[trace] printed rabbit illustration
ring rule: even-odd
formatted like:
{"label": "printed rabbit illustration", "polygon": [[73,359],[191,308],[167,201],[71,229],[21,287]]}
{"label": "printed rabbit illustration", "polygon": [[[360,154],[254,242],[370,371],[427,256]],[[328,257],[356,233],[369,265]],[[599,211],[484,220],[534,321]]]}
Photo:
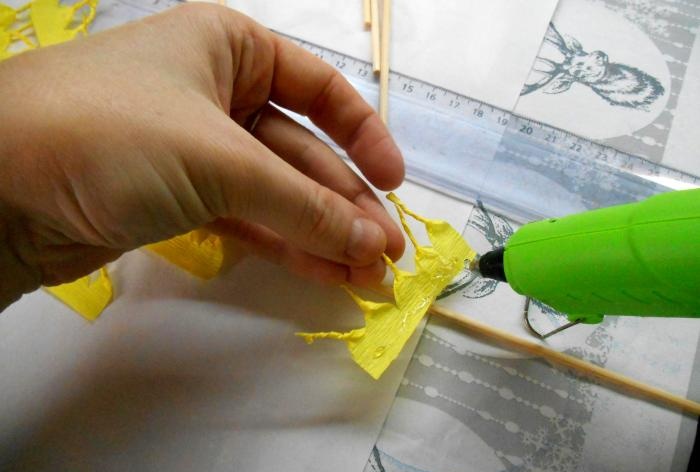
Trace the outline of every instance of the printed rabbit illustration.
{"label": "printed rabbit illustration", "polygon": [[612,105],[644,110],[660,96],[664,94],[664,88],[656,78],[634,67],[609,61],[608,55],[601,51],[586,52],[576,39],[568,36],[562,36],[557,30],[554,24],[550,23],[545,38],[545,42],[555,47],[564,57],[563,62],[558,62],[539,56],[535,60],[534,72],[538,73],[541,77],[537,82],[525,85],[520,95],[525,95],[540,89],[545,93],[554,94],[565,92],[576,82],[587,86],[600,97]]}

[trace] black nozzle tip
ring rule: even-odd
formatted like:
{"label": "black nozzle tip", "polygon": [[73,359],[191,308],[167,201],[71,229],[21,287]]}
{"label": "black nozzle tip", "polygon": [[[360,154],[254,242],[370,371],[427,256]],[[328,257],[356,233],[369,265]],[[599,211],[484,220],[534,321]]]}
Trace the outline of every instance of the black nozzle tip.
{"label": "black nozzle tip", "polygon": [[498,280],[503,282],[507,282],[504,267],[504,248],[499,248],[486,253],[480,257],[478,264],[479,272],[483,277]]}

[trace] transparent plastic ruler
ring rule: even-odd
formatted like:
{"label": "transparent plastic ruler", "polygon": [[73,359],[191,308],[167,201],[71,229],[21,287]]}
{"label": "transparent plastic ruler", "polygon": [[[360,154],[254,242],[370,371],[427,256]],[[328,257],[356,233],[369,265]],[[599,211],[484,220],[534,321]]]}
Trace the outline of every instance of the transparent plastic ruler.
{"label": "transparent plastic ruler", "polygon": [[[700,178],[680,172],[616,150],[569,133],[412,78],[392,72],[390,80],[389,126],[406,159],[408,178],[436,190],[470,202],[481,201],[488,208],[520,222],[565,214],[637,200],[674,188],[689,188],[700,186]],[[294,38],[289,38],[340,70],[353,84],[369,103],[378,103],[378,84],[368,63]],[[182,2],[178,0],[103,0],[94,27],[98,30],[154,13]],[[308,120],[297,117],[306,125],[313,128]],[[316,129],[317,133],[333,145],[325,135]]]}
{"label": "transparent plastic ruler", "polygon": [[[392,73],[390,77],[389,126],[405,157],[408,178],[433,189],[470,202],[480,200],[487,207],[520,222],[566,214],[638,200],[654,194],[674,189],[700,187],[700,178],[662,166],[567,132],[400,74]],[[359,91],[369,103],[378,103],[378,85],[369,63],[296,39],[290,39],[341,71]]]}

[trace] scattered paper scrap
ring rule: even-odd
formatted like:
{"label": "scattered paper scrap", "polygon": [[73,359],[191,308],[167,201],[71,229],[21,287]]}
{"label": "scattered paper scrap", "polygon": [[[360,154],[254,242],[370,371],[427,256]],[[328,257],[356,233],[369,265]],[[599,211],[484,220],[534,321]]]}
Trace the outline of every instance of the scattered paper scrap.
{"label": "scattered paper scrap", "polygon": [[45,287],[46,291],[53,295],[65,304],[89,321],[94,321],[110,303],[113,297],[113,287],[112,282],[106,269],[102,268],[95,274],[83,277],[73,282],[52,287]]}
{"label": "scattered paper scrap", "polygon": [[94,18],[98,0],[81,0],[71,5],[61,5],[60,0],[34,0],[17,9],[4,4],[0,4],[0,60],[22,52],[42,46],[57,44],[73,39],[79,33],[86,35],[88,26]]}
{"label": "scattered paper scrap", "polygon": [[30,4],[24,6],[16,9],[4,4],[0,4],[0,60],[6,59],[16,53],[17,49],[12,46],[16,44],[23,44],[24,48],[19,50],[33,49],[37,47],[37,43],[29,38],[28,30],[33,29],[30,21],[28,11]]}
{"label": "scattered paper scrap", "polygon": [[[457,231],[444,221],[426,219],[412,212],[392,193],[387,197],[395,204],[404,230],[416,249],[415,260],[416,273],[411,273],[398,269],[388,257],[383,256],[394,275],[393,292],[396,303],[378,303],[362,299],[346,286],[345,289],[356,302],[364,314],[365,326],[344,333],[338,332],[296,333],[310,343],[317,339],[331,338],[345,341],[355,362],[377,380],[398,355],[435,299],[457,274],[463,269],[465,262],[473,259],[477,254],[466,242]],[[406,222],[406,214],[424,224],[432,246],[422,246],[418,244]]]}
{"label": "scattered paper scrap", "polygon": [[223,243],[220,237],[205,230],[200,229],[171,239],[146,246],[150,250],[197,277],[208,280],[216,276],[221,270],[224,259],[224,252]]}
{"label": "scattered paper scrap", "polygon": [[43,47],[68,41],[72,39],[79,33],[87,35],[87,28],[94,18],[98,0],[81,0],[71,5],[61,5],[59,0],[33,0],[30,7],[30,16],[39,45]]}

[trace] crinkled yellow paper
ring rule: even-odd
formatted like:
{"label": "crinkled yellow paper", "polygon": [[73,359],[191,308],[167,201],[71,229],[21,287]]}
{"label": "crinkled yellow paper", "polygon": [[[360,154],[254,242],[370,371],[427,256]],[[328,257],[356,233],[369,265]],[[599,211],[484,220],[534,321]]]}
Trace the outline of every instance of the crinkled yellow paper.
{"label": "crinkled yellow paper", "polygon": [[[207,280],[217,275],[221,269],[224,258],[223,242],[221,238],[204,230],[198,230],[161,242],[145,246],[147,248],[183,269],[196,276]],[[92,280],[90,276],[81,278],[73,282],[54,287],[45,287],[46,290],[79,314],[90,321],[94,321],[109,304],[113,297],[113,288],[107,269],[101,268],[97,280]]]}
{"label": "crinkled yellow paper", "polygon": [[29,11],[30,3],[20,8],[16,9],[4,4],[0,4],[0,61],[14,54],[13,52],[9,51],[10,46],[16,43],[22,43],[26,49],[32,49],[36,47],[36,43],[28,37],[30,31],[32,27],[29,17]]}
{"label": "crinkled yellow paper", "polygon": [[106,269],[102,267],[97,274],[96,277],[90,276],[83,277],[73,282],[53,287],[45,287],[45,290],[55,296],[65,304],[85,318],[90,321],[94,321],[110,303],[113,297],[113,285]]}
{"label": "crinkled yellow paper", "polygon": [[213,278],[220,272],[224,259],[223,243],[220,237],[205,230],[196,230],[181,236],[178,236],[169,240],[146,246],[147,248],[183,269],[196,276],[206,280]]}
{"label": "crinkled yellow paper", "polygon": [[[404,230],[416,248],[415,263],[416,273],[411,273],[400,270],[385,256],[385,260],[395,275],[393,288],[395,303],[377,303],[362,299],[349,289],[345,288],[364,313],[365,327],[345,332],[296,333],[310,343],[317,339],[331,338],[345,341],[354,361],[377,380],[396,358],[435,299],[457,274],[463,269],[465,261],[471,261],[476,255],[475,251],[468,245],[457,231],[444,221],[426,219],[412,212],[392,193],[387,197],[396,205]],[[424,224],[432,246],[420,246],[415,239],[406,222],[406,214]]]}
{"label": "crinkled yellow paper", "polygon": [[73,39],[78,33],[87,34],[87,28],[94,18],[98,0],[81,0],[71,5],[61,5],[60,0],[35,0],[31,2],[30,17],[40,46],[47,46],[64,42]]}
{"label": "crinkled yellow paper", "polygon": [[[87,28],[94,18],[98,0],[80,0],[71,4],[64,4],[59,0],[34,0],[17,9],[4,4],[0,4],[0,60],[4,59],[25,50],[61,43],[73,39],[78,33],[87,34]],[[16,47],[11,48],[15,43],[22,44],[23,48]]]}

